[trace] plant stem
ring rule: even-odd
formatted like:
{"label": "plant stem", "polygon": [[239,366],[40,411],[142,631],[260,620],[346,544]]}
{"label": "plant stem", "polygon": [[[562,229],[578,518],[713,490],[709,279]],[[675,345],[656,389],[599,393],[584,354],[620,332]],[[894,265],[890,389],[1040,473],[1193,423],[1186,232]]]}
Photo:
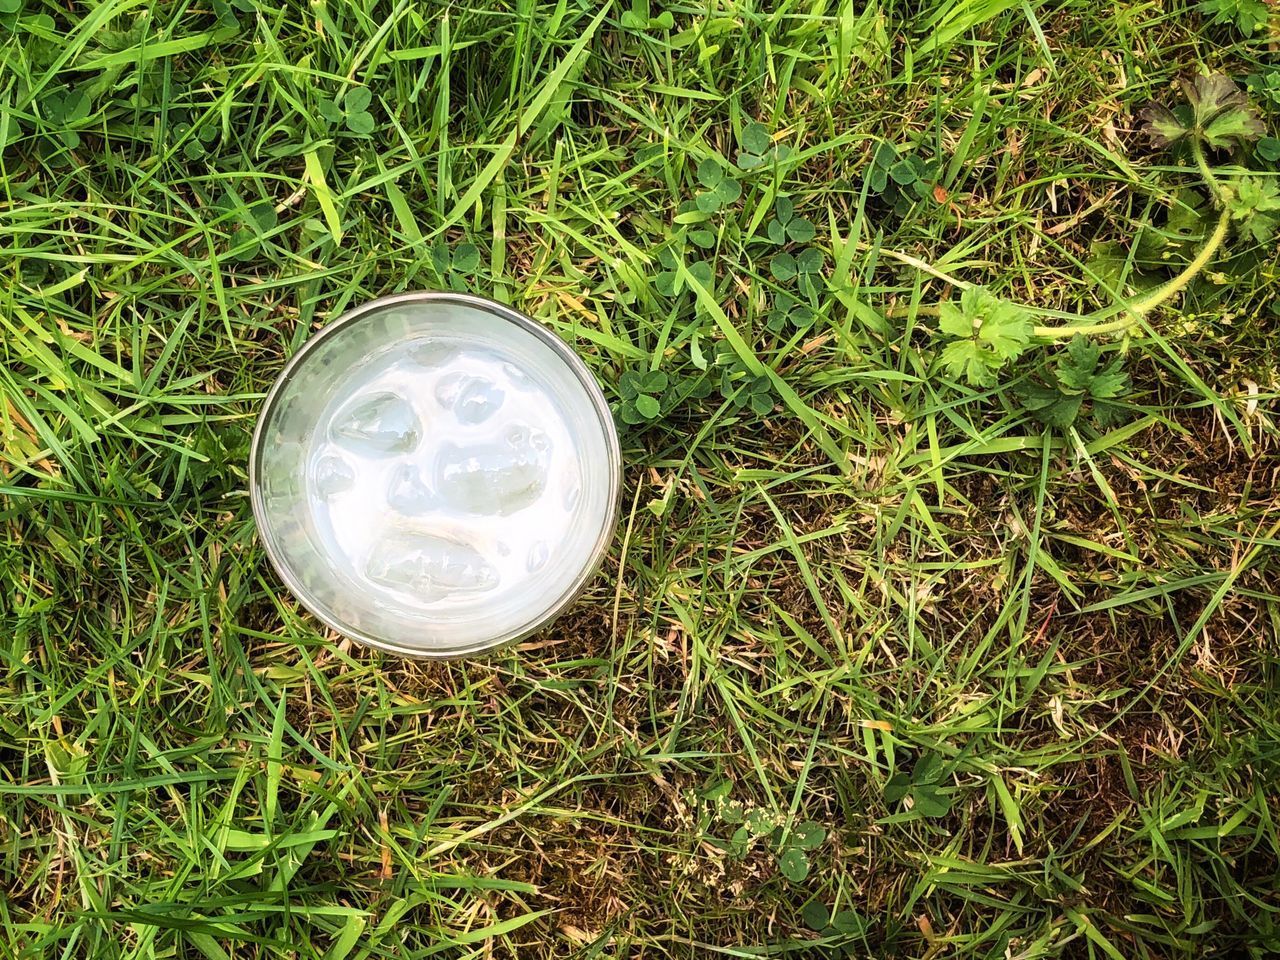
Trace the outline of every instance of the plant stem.
{"label": "plant stem", "polygon": [[1063,326],[1047,326],[1033,328],[1034,337],[1046,339],[1066,339],[1079,334],[1098,335],[1122,331],[1185,289],[1212,259],[1225,240],[1230,222],[1230,212],[1225,207],[1220,215],[1214,231],[1196,255],[1178,275],[1138,300],[1126,306],[1124,316],[1118,319],[1099,323],[1088,323]]}
{"label": "plant stem", "polygon": [[1190,139],[1190,148],[1198,170],[1209,188],[1214,200],[1220,204],[1223,204],[1223,188],[1220,182],[1209,165],[1202,144],[1198,138],[1194,137]]}

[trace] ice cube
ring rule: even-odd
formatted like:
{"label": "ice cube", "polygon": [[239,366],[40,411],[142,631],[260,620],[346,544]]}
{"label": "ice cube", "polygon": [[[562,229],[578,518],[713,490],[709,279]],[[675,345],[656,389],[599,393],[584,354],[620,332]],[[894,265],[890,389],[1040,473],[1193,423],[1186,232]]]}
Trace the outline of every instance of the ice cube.
{"label": "ice cube", "polygon": [[534,543],[529,549],[526,561],[526,570],[530,573],[535,573],[544,567],[549,559],[549,549],[548,545],[545,541],[539,540]]}
{"label": "ice cube", "polygon": [[482,592],[495,588],[499,580],[497,571],[475,548],[459,541],[428,533],[402,533],[386,538],[375,547],[366,566],[366,573],[373,582],[394,590],[410,594],[419,601],[436,601],[452,595]]}
{"label": "ice cube", "polygon": [[508,431],[505,443],[464,446],[444,444],[436,461],[436,487],[442,499],[455,509],[476,514],[506,516],[528,507],[540,497],[546,486],[551,443],[543,432],[518,424]]}
{"label": "ice cube", "polygon": [[505,397],[504,390],[487,378],[460,373],[452,373],[441,378],[437,383],[435,397],[441,406],[452,411],[460,423],[471,425],[479,424],[487,419],[501,407]]}
{"label": "ice cube", "polygon": [[439,369],[453,360],[458,351],[457,346],[451,343],[432,340],[426,340],[410,351],[410,357],[418,364],[429,369]]}
{"label": "ice cube", "polygon": [[419,515],[430,511],[435,505],[435,496],[422,478],[416,466],[403,464],[394,469],[388,486],[387,501],[392,508],[402,513],[410,515]]}
{"label": "ice cube", "polygon": [[581,485],[575,480],[567,483],[564,489],[563,504],[565,511],[571,513],[575,511],[581,499]]}
{"label": "ice cube", "polygon": [[417,446],[421,433],[421,425],[412,407],[406,399],[391,391],[379,391],[358,396],[341,409],[333,419],[330,429],[331,436],[354,452],[377,456],[410,452]]}
{"label": "ice cube", "polygon": [[474,376],[463,388],[454,406],[454,412],[460,422],[467,424],[478,424],[487,419],[502,406],[505,396],[504,391],[488,379]]}
{"label": "ice cube", "polygon": [[323,500],[327,500],[350,489],[355,482],[355,470],[340,456],[331,454],[322,457],[316,462],[313,475],[314,488],[318,496]]}
{"label": "ice cube", "polygon": [[527,373],[512,363],[504,362],[502,365],[502,370],[515,388],[523,390],[529,390],[536,389],[536,385]]}

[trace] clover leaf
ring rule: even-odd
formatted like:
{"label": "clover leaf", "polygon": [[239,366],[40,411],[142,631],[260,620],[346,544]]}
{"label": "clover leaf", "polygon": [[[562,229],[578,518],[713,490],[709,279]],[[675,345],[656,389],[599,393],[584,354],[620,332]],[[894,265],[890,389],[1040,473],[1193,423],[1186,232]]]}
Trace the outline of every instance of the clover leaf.
{"label": "clover leaf", "polygon": [[620,20],[621,26],[628,31],[641,32],[653,30],[671,30],[675,23],[673,14],[667,10],[656,16],[651,16],[648,0],[633,0],[630,9],[622,13]]}
{"label": "clover leaf", "polygon": [[623,401],[620,411],[621,418],[625,423],[633,425],[644,423],[658,418],[662,410],[661,398],[669,383],[668,375],[661,371],[649,371],[645,372],[625,371],[620,379],[619,388]]}
{"label": "clover leaf", "polygon": [[334,125],[344,124],[351,133],[365,137],[375,129],[375,121],[368,109],[372,101],[372,92],[366,87],[353,87],[345,93],[340,102],[326,98],[319,101],[317,110],[325,120]]}
{"label": "clover leaf", "polygon": [[734,361],[722,371],[719,385],[721,396],[735,408],[749,406],[757,415],[764,416],[772,411],[775,403],[772,393],[772,384],[769,378],[763,375],[757,376],[751,374],[740,361]]}
{"label": "clover leaf", "polygon": [[763,124],[753,121],[744,126],[739,136],[740,149],[737,155],[737,166],[743,170],[753,170],[772,163],[780,163],[791,157],[791,150],[787,145],[775,144],[767,128]]}
{"label": "clover leaf", "polygon": [[472,243],[464,242],[451,249],[442,239],[434,245],[431,251],[431,261],[437,275],[452,289],[459,292],[464,292],[471,286],[468,282],[468,277],[473,276],[481,264],[481,255],[479,249]]}
{"label": "clover leaf", "polygon": [[701,162],[697,169],[698,182],[708,189],[695,197],[696,208],[704,213],[714,213],[738,200],[742,192],[741,186],[734,177],[729,176],[719,159],[710,157]]}
{"label": "clover leaf", "polygon": [[774,301],[774,305],[768,316],[767,325],[769,329],[778,332],[788,325],[798,330],[806,330],[812,327],[817,319],[817,314],[810,306],[800,303],[794,298],[786,294],[778,294]]}
{"label": "clover leaf", "polygon": [[816,229],[809,220],[795,216],[794,203],[789,197],[779,196],[775,203],[774,219],[771,220],[767,228],[767,233],[771,241],[781,245],[789,240],[798,243],[806,243],[812,240],[816,234]]}
{"label": "clover leaf", "polygon": [[[666,268],[654,278],[654,286],[662,296],[673,297],[681,293],[686,288],[683,279],[677,268],[677,256],[670,247],[665,247],[658,255],[659,264]],[[708,289],[713,286],[714,272],[710,263],[706,261],[697,261],[686,264],[686,269],[695,282]]]}
{"label": "clover leaf", "polygon": [[941,758],[935,753],[926,752],[918,758],[910,774],[899,770],[888,779],[884,791],[884,799],[890,806],[910,797],[912,812],[925,817],[943,817],[949,812],[951,805],[951,789],[942,785],[945,775]]}

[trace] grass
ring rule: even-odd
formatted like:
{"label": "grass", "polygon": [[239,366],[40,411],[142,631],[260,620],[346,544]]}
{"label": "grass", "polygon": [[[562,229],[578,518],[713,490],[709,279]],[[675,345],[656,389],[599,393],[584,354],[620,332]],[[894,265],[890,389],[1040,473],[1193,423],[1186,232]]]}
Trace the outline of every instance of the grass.
{"label": "grass", "polygon": [[[1137,110],[1199,67],[1275,79],[1274,23],[1249,37],[1185,3],[897,2],[621,6],[516,0],[487,4],[11,1],[0,7],[0,268],[0,956],[20,958],[306,958],[782,956],[1260,958],[1280,952],[1280,479],[1275,412],[1280,369],[1275,244],[1246,244],[1118,341],[1133,387],[1116,424],[1048,431],[1018,406],[1012,386],[975,390],[939,374],[930,305],[970,281],[1059,318],[1114,305],[1211,229],[1194,211],[1192,160],[1153,152],[1135,135]],[[617,403],[622,372],[662,370],[672,391],[656,421],[625,426],[625,517],[604,570],[570,614],[528,644],[474,663],[422,664],[381,656],[326,635],[280,586],[255,538],[244,474],[255,410],[286,356],[342,310],[381,293],[455,284],[508,300],[574,343]],[[777,297],[803,281],[772,271],[768,224],[780,193],[813,225],[822,261],[811,326],[767,325]],[[882,143],[920,161],[923,189],[867,186]],[[698,212],[700,162],[720,155],[743,190],[720,210]],[[699,364],[759,383],[763,413],[699,386]],[[803,880],[779,872],[778,852],[810,822],[822,830]],[[752,121],[772,137],[757,169],[735,168]],[[711,265],[712,288],[679,289],[700,261]],[[1262,99],[1273,136],[1280,104]]]}

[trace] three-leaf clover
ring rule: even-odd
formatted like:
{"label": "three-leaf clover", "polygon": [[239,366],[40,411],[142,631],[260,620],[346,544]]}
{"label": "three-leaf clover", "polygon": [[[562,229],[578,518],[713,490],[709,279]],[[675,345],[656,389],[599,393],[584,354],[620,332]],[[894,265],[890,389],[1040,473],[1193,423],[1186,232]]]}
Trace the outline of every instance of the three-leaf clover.
{"label": "three-leaf clover", "polygon": [[73,149],[79,146],[80,138],[76,131],[68,128],[87,118],[91,109],[91,100],[84,92],[67,88],[61,88],[50,91],[43,96],[41,106],[45,119],[52,125],[58,128],[57,135],[68,148]]}
{"label": "three-leaf clover", "polygon": [[212,123],[192,123],[183,119],[173,126],[174,143],[182,143],[183,156],[189,160],[196,160],[203,156],[219,137],[218,127]]}
{"label": "three-leaf clover", "polygon": [[714,213],[738,200],[742,192],[741,185],[726,170],[717,158],[709,157],[699,164],[697,170],[697,180],[707,189],[695,198],[697,209],[705,213]]}
{"label": "three-leaf clover", "polygon": [[1241,232],[1260,242],[1266,242],[1275,233],[1278,222],[1277,213],[1280,213],[1280,185],[1273,179],[1245,176],[1232,181],[1224,192],[1231,217],[1236,222]]}
{"label": "three-leaf clover", "polygon": [[740,149],[737,155],[737,165],[744,170],[754,170],[771,163],[782,163],[791,156],[791,150],[787,145],[775,144],[767,128],[762,124],[754,121],[747,124],[742,130],[739,137]]}
{"label": "three-leaf clover", "polygon": [[668,375],[661,371],[652,370],[647,372],[627,371],[622,374],[618,385],[623,402],[620,409],[620,416],[625,423],[633,425],[655,420],[662,412],[662,395],[667,389],[669,381]]}
{"label": "three-leaf clover", "polygon": [[1032,336],[1032,325],[1028,313],[1019,305],[1002,300],[980,287],[971,287],[963,292],[958,304],[954,301],[944,302],[940,308],[939,330],[941,334],[955,339],[944,347],[941,356],[942,363],[952,377],[963,375],[972,386],[988,386],[994,382],[996,372],[1008,362],[1017,358],[1026,348]]}
{"label": "three-leaf clover", "polygon": [[1141,115],[1145,122],[1142,128],[1154,147],[1163,148],[1192,136],[1215,148],[1224,149],[1246,141],[1255,140],[1265,132],[1265,127],[1257,110],[1249,102],[1245,94],[1229,77],[1215,73],[1178,81],[1189,106],[1171,109],[1155,103],[1143,109]]}
{"label": "three-leaf clover", "polygon": [[775,216],[769,223],[767,229],[768,238],[774,243],[781,245],[789,240],[798,243],[807,243],[813,239],[816,234],[815,226],[809,220],[795,216],[794,203],[789,197],[779,196],[775,203]]}
{"label": "three-leaf clover", "polygon": [[773,308],[768,315],[767,326],[770,330],[777,332],[789,325],[798,330],[806,330],[813,326],[818,316],[811,307],[798,301],[788,294],[780,293],[775,298]]}
{"label": "three-leaf clover", "polygon": [[722,370],[720,380],[720,395],[735,408],[749,406],[758,416],[764,416],[772,412],[775,402],[772,391],[772,384],[767,375],[753,376],[740,361],[735,361]]}
{"label": "three-leaf clover", "polygon": [[[665,269],[654,278],[654,286],[662,296],[672,297],[683,291],[685,287],[682,275],[677,268],[677,256],[671,247],[666,247],[658,253],[659,262]],[[686,269],[695,281],[709,290],[713,284],[714,274],[711,264],[705,260],[686,264]]]}
{"label": "three-leaf clover", "polygon": [[922,753],[916,762],[910,774],[900,771],[892,775],[886,783],[884,794],[886,803],[895,804],[909,797],[912,801],[911,811],[925,817],[943,817],[951,810],[951,789],[940,785],[944,777],[942,760],[936,753]]}
{"label": "three-leaf clover", "polygon": [[[833,915],[827,905],[816,899],[810,901],[803,906],[801,916],[806,926],[817,933],[825,940],[838,940],[846,937],[852,940],[865,936],[867,925],[866,919],[854,909],[843,909]],[[826,955],[850,957],[856,956],[858,951],[856,942],[849,942],[842,948],[833,950],[829,948]]]}
{"label": "three-leaf clover", "polygon": [[674,15],[669,11],[664,11],[656,17],[650,16],[650,6],[648,0],[632,0],[631,9],[623,12],[620,21],[622,28],[633,31],[660,30],[671,30],[674,26]]}
{"label": "three-leaf clover", "polygon": [[825,256],[819,248],[809,247],[794,255],[785,251],[773,257],[770,263],[770,272],[775,279],[781,282],[785,282],[799,275],[814,275],[820,273],[825,263]]}
{"label": "three-leaf clover", "polygon": [[330,99],[321,99],[318,105],[318,111],[327,121],[335,125],[344,123],[351,133],[362,136],[370,134],[376,125],[368,109],[372,100],[372,92],[366,87],[353,87],[346,92],[340,103]]}
{"label": "three-leaf clover", "polygon": [[274,205],[269,199],[264,198],[248,203],[233,189],[228,188],[220,207],[230,215],[230,222],[234,225],[230,239],[230,256],[237,260],[244,261],[252,259],[260,250],[264,235],[278,225],[278,215]]}
{"label": "three-leaf clover", "polygon": [[781,827],[774,831],[775,848],[779,870],[790,881],[796,883],[802,882],[808,875],[810,868],[807,852],[818,848],[826,838],[826,830],[819,824],[813,821],[803,821],[795,826],[784,838]]}
{"label": "three-leaf clover", "polygon": [[1020,390],[1021,402],[1035,417],[1050,426],[1065,429],[1076,421],[1086,401],[1090,403],[1092,415],[1102,425],[1112,422],[1118,412],[1118,406],[1109,402],[1129,391],[1129,379],[1122,369],[1122,361],[1119,357],[1108,364],[1100,365],[1102,348],[1078,334],[1070,343],[1050,377],[1048,385],[1032,384]]}
{"label": "three-leaf clover", "polygon": [[243,13],[252,14],[256,9],[253,0],[213,0],[212,7],[217,23],[215,30],[215,36],[222,41],[239,33],[241,29],[241,24],[236,14],[237,10]]}
{"label": "three-leaf clover", "polygon": [[451,250],[443,241],[438,241],[431,250],[432,264],[439,278],[456,291],[465,292],[469,286],[467,278],[475,273],[481,263],[481,253],[473,243],[463,242]]}

